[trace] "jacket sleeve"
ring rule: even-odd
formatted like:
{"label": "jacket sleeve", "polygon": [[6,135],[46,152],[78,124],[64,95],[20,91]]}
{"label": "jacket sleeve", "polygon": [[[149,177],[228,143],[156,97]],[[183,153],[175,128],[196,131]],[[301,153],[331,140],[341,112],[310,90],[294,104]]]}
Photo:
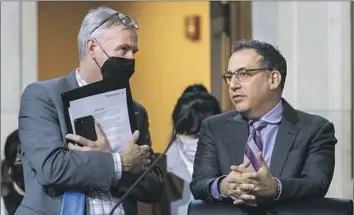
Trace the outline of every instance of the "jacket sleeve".
{"label": "jacket sleeve", "polygon": [[287,199],[292,199],[324,197],[328,190],[334,173],[335,157],[335,145],[337,141],[333,124],[327,121],[319,130],[311,142],[307,154],[307,158],[304,162],[304,165],[299,178],[277,178],[280,180],[282,187],[282,191],[280,195],[280,200]]}
{"label": "jacket sleeve", "polygon": [[195,199],[203,200],[212,203],[216,201],[211,194],[211,186],[214,180],[221,176],[221,171],[219,165],[219,160],[215,141],[213,139],[209,127],[208,122],[208,118],[202,122],[196,155],[195,154],[194,167],[194,171],[192,176],[192,180],[190,184],[190,188],[193,195]]}
{"label": "jacket sleeve", "polygon": [[23,93],[21,100],[19,116],[19,134],[24,162],[28,162],[34,172],[34,176],[38,183],[45,188],[58,189],[66,191],[72,190],[77,191],[82,191],[89,189],[108,191],[111,186],[114,166],[112,154],[100,152],[91,152],[69,151],[62,137],[57,110],[50,98],[46,86],[39,83],[34,83],[27,86]]}

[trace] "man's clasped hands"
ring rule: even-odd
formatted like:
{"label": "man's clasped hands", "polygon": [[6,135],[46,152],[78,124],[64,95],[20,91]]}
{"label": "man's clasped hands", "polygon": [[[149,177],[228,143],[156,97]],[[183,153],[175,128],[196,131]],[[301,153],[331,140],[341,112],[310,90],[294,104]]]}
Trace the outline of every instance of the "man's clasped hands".
{"label": "man's clasped hands", "polygon": [[[246,162],[240,165],[230,167],[230,173],[221,179],[219,188],[221,196],[233,198],[234,204],[245,204],[254,206],[266,199],[274,199],[278,196],[277,192],[278,182],[272,175],[266,163],[263,158],[262,153],[258,153],[257,157],[260,168],[256,173],[249,169],[250,163]],[[150,156],[151,147],[147,145],[139,145],[135,144],[139,137],[139,132],[135,131],[127,146],[123,151],[119,153],[122,163],[123,171],[134,173],[138,173],[144,170],[151,163]],[[97,141],[92,141],[78,135],[69,134],[65,137],[70,141],[79,143],[83,146],[79,146],[72,143],[68,145],[70,150],[83,151],[96,151],[112,153],[109,143],[97,121],[95,121],[95,126],[97,138]]]}
{"label": "man's clasped hands", "polygon": [[222,197],[228,197],[232,198],[234,204],[244,204],[252,206],[255,206],[261,202],[268,199],[273,199],[277,198],[278,193],[277,192],[278,182],[272,175],[263,157],[261,152],[257,155],[257,159],[260,167],[257,172],[251,171],[249,167],[251,162],[246,162],[240,165],[230,167],[230,173],[220,181],[219,190]]}

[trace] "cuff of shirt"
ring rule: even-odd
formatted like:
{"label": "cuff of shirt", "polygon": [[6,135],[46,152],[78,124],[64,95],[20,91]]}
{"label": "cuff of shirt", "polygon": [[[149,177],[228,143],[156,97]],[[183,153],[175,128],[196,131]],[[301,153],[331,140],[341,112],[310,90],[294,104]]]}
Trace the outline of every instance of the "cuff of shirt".
{"label": "cuff of shirt", "polygon": [[227,176],[222,176],[218,178],[217,178],[212,182],[210,190],[211,194],[212,197],[217,200],[221,200],[225,197],[220,194],[219,185],[222,179],[226,177]]}
{"label": "cuff of shirt", "polygon": [[114,170],[113,181],[114,183],[118,181],[118,179],[119,181],[122,175],[122,165],[121,158],[119,153],[112,153],[113,158],[114,162]]}
{"label": "cuff of shirt", "polygon": [[274,177],[274,178],[277,182],[278,183],[277,188],[277,197],[273,200],[279,200],[280,197],[282,192],[282,184],[280,180],[278,178]]}

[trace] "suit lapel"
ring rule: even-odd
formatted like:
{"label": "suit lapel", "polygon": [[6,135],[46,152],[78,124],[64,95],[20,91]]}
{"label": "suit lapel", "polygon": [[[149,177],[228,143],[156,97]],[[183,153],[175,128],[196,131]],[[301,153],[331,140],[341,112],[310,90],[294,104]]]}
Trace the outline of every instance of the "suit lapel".
{"label": "suit lapel", "polygon": [[271,159],[270,170],[273,176],[278,177],[281,175],[283,168],[289,152],[295,140],[299,130],[295,125],[298,120],[297,114],[293,108],[283,99],[284,103],[283,118],[278,131]]}
{"label": "suit lapel", "polygon": [[232,117],[232,119],[230,119],[227,128],[227,132],[226,130],[228,140],[227,141],[229,145],[229,149],[231,154],[232,161],[232,165],[239,165],[243,163],[244,157],[244,150],[248,137],[249,130],[247,121],[243,119],[243,117],[239,114],[235,115],[237,116]]}

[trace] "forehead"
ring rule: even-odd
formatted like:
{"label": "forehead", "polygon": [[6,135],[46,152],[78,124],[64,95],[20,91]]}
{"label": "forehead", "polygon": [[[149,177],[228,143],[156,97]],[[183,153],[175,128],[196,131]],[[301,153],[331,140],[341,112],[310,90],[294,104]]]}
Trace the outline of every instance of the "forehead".
{"label": "forehead", "polygon": [[119,26],[114,25],[104,31],[104,36],[106,41],[109,42],[118,43],[115,45],[120,45],[125,44],[131,46],[136,46],[137,44],[137,30],[133,28],[129,28],[123,25],[117,25]]}
{"label": "forehead", "polygon": [[236,52],[232,54],[229,60],[228,69],[229,71],[233,71],[238,69],[241,68],[254,68],[259,66],[259,61],[261,60],[262,56],[258,54],[255,50],[251,49],[245,49],[237,51]]}

